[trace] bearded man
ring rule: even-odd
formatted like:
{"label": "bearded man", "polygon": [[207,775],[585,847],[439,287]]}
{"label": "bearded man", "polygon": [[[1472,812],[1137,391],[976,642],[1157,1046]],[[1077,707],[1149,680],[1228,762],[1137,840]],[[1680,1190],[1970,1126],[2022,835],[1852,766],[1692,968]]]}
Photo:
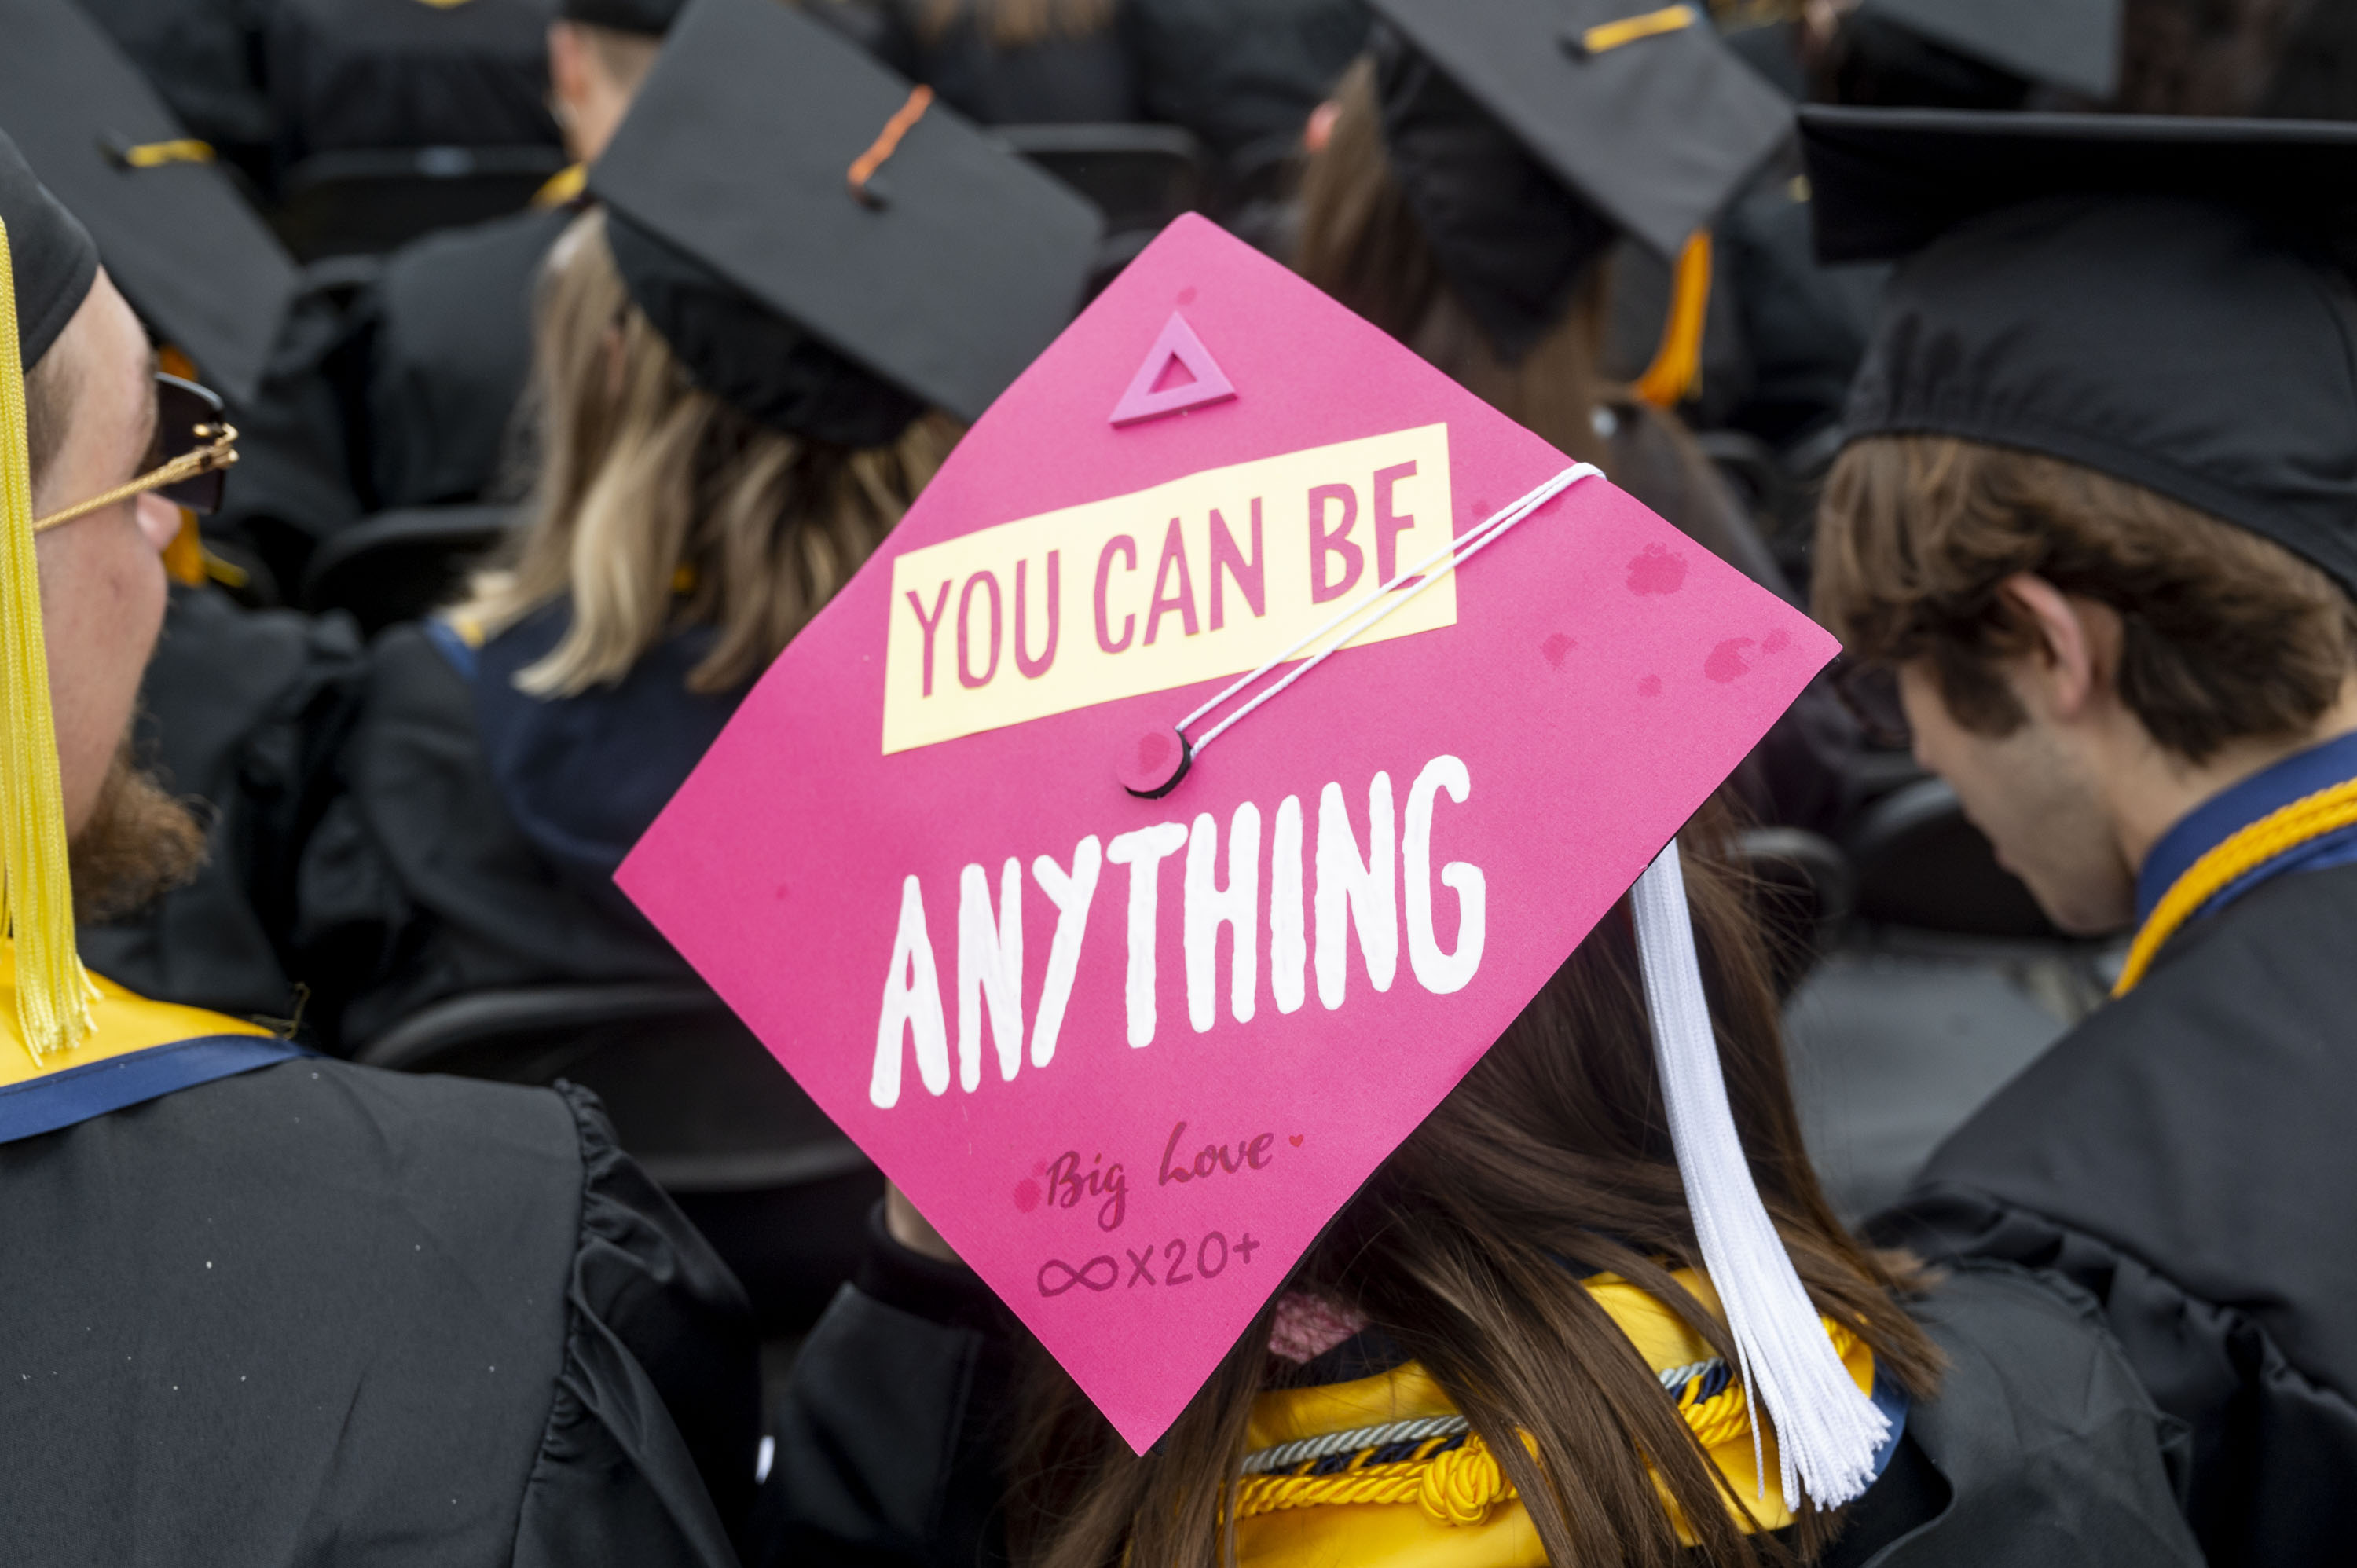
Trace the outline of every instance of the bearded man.
{"label": "bearded man", "polygon": [[0,1514],[11,1563],[734,1563],[730,1534],[753,1486],[758,1397],[749,1312],[727,1269],[620,1151],[596,1103],[581,1094],[387,1075],[315,1057],[251,1024],[145,999],[83,972],[74,950],[73,909],[121,911],[189,873],[202,840],[185,811],[128,762],[124,736],[167,602],[163,561],[187,487],[216,483],[234,438],[199,389],[156,377],[148,341],[81,230],[0,136],[0,329],[23,366],[0,365],[0,835],[10,936],[0,950]]}

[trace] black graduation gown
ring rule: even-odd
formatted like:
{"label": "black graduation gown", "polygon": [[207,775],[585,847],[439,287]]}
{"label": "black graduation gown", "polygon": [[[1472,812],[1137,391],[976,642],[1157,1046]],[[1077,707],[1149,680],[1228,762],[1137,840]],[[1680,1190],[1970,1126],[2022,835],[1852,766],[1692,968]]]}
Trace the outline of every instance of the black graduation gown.
{"label": "black graduation gown", "polygon": [[393,252],[356,309],[365,360],[367,469],[378,510],[474,500],[495,489],[514,414],[529,380],[533,346],[533,300],[541,263],[578,209],[566,206],[529,209],[481,224],[431,234]]}
{"label": "black graduation gown", "polygon": [[2194,1428],[2189,1515],[2214,1564],[2308,1564],[2340,1559],[2357,1482],[2357,1143],[2348,1121],[2357,1100],[2357,1055],[2349,1036],[2357,996],[2357,865],[2276,876],[2172,939],[2138,988],[2093,1015],[1997,1095],[1935,1154],[1911,1196],[1872,1224],[1878,1237],[1930,1254],[1999,1257],[2058,1270],[2093,1294],[2156,1402]]}
{"label": "black graduation gown", "polygon": [[469,658],[448,634],[409,625],[388,630],[372,648],[361,712],[337,766],[341,790],[303,852],[296,942],[322,990],[322,1025],[333,1047],[348,1052],[426,1004],[464,992],[564,982],[693,981],[693,971],[611,885],[610,875],[733,714],[737,697],[696,697],[683,687],[704,642],[693,632],[656,648],[618,686],[548,703],[514,692],[509,678],[555,643],[566,620],[561,607],[530,618]]}
{"label": "black graduation gown", "polygon": [[1307,122],[1365,45],[1370,16],[1357,0],[1126,0],[1119,16],[1136,59],[1146,115],[1189,128],[1228,166],[1232,178],[1273,170],[1298,151]]}
{"label": "black graduation gown", "polygon": [[473,0],[457,6],[433,6],[404,0],[277,0],[270,12],[265,77],[276,113],[279,154],[285,167],[322,151],[453,145],[558,145],[561,137],[548,111],[545,31],[554,8],[536,0]]}
{"label": "black graduation gown", "polygon": [[145,676],[136,737],[138,751],[176,795],[198,797],[210,813],[207,861],[193,881],[117,923],[81,926],[78,943],[88,964],[147,997],[248,1017],[291,1018],[298,1009],[293,982],[303,978],[286,940],[294,916],[296,855],[328,799],[328,763],[358,694],[363,655],[349,618],[241,608],[215,587],[173,587],[157,652]]}
{"label": "black graduation gown", "polygon": [[622,1153],[588,1095],[389,1074],[301,1056],[0,1146],[0,1552],[14,1568],[295,1564],[727,1568],[757,1464],[757,1349],[741,1292],[710,1249]]}
{"label": "black graduation gown", "polygon": [[[1889,269],[1883,263],[1822,264],[1816,261],[1808,188],[1796,148],[1782,148],[1747,185],[1715,224],[1718,278],[1725,287],[1714,290],[1714,314],[1729,316],[1737,385],[1720,396],[1706,382],[1705,400],[1716,424],[1753,434],[1778,449],[1789,448],[1839,421]],[[1731,30],[1725,39],[1731,49],[1795,102],[1808,96],[1796,43],[1797,22],[1783,21]]]}
{"label": "black graduation gown", "polygon": [[[2138,1568],[2200,1562],[2174,1504],[2167,1427],[2100,1326],[2093,1302],[2014,1268],[1973,1265],[1911,1308],[1949,1359],[1940,1397],[1911,1408],[1900,1448],[1820,1568]],[[875,1223],[866,1263],[806,1340],[776,1421],[776,1460],[758,1507],[749,1561],[765,1565],[823,1563],[962,1568],[1006,1561],[998,1461],[1019,1331],[970,1271],[916,1256],[888,1240]]]}
{"label": "black graduation gown", "polygon": [[273,129],[271,108],[256,70],[265,6],[252,0],[83,0],[82,7],[135,63],[188,132],[254,173],[264,167]]}
{"label": "black graduation gown", "polygon": [[311,553],[322,541],[359,520],[365,510],[354,468],[354,454],[361,449],[356,395],[349,392],[353,337],[352,285],[331,264],[309,271],[277,332],[263,380],[250,400],[229,408],[231,421],[240,432],[240,460],[226,488],[221,510],[204,521],[206,539],[242,564],[261,563],[269,580],[243,590],[255,602],[276,604],[296,599]]}

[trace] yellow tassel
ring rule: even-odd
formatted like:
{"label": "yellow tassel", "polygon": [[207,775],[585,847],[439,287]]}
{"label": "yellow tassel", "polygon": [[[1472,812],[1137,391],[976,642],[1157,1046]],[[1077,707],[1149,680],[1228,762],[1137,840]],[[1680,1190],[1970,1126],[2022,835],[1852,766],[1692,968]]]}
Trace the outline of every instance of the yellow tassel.
{"label": "yellow tassel", "polygon": [[16,1004],[22,1036],[36,1061],[71,1048],[91,1031],[94,991],[76,951],[61,780],[41,615],[12,254],[5,223],[0,223],[0,873],[5,916],[15,941]]}
{"label": "yellow tassel", "polygon": [[1579,52],[1590,57],[1645,39],[1681,31],[1696,25],[1700,18],[1693,5],[1680,4],[1587,29],[1578,38]]}
{"label": "yellow tassel", "polygon": [[1632,387],[1636,397],[1658,408],[1671,409],[1699,388],[1702,373],[1702,349],[1712,276],[1712,243],[1707,231],[1694,233],[1684,248],[1675,267],[1669,313],[1655,359]]}
{"label": "yellow tassel", "polygon": [[124,146],[117,150],[116,156],[124,166],[136,169],[149,169],[174,164],[208,164],[215,161],[216,151],[209,143],[194,138],[178,138],[166,141]]}

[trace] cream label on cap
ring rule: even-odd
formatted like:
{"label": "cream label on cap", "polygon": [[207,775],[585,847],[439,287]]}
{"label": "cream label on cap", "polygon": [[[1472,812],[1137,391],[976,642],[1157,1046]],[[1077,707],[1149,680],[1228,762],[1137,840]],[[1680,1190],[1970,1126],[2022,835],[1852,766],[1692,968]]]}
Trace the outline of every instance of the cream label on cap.
{"label": "cream label on cap", "polygon": [[[995,526],[900,555],[893,564],[882,746],[888,755],[1125,697],[1184,687],[1255,668],[1333,617],[1338,609],[1448,542],[1453,510],[1446,425],[1429,425],[1201,472],[1134,493]],[[1454,577],[1442,580],[1365,635],[1366,643],[1417,634],[1456,622]]]}
{"label": "cream label on cap", "polygon": [[[1198,218],[1157,238],[976,424],[879,551],[781,655],[620,870],[622,887],[1142,1452],[1165,1431],[1339,1210],[1482,1055],[1831,655],[1833,641],[1805,618],[1299,278]],[[1178,310],[1235,396],[1160,419],[1108,420]],[[1212,701],[1324,626],[1349,636],[1361,606],[1397,611],[1321,664],[1298,656],[1223,705]],[[1193,762],[1165,793],[1133,794],[1122,758],[1185,733]],[[1462,553],[1449,575],[1386,585]]]}

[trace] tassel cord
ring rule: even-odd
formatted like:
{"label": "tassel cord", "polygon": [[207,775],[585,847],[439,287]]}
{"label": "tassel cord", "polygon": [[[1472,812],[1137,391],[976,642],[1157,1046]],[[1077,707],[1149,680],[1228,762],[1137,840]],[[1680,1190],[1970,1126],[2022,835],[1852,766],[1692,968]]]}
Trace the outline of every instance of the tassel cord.
{"label": "tassel cord", "polygon": [[26,395],[19,353],[12,252],[5,222],[0,224],[0,897],[15,944],[16,1007],[23,1039],[37,1061],[72,1048],[94,1028],[91,1006],[96,995],[76,951],[62,787],[41,614],[28,455]]}
{"label": "tassel cord", "polygon": [[1889,1432],[1889,1420],[1857,1386],[1827,1336],[1756,1189],[1732,1117],[1698,964],[1677,843],[1673,839],[1631,890],[1640,957],[1670,1130],[1706,1273],[1721,1299],[1743,1384],[1756,1393],[1750,1404],[1756,1457],[1763,1449],[1756,1423],[1763,1410],[1778,1437],[1781,1486],[1789,1509],[1802,1490],[1821,1508],[1835,1508],[1861,1495],[1873,1478],[1873,1458]]}

